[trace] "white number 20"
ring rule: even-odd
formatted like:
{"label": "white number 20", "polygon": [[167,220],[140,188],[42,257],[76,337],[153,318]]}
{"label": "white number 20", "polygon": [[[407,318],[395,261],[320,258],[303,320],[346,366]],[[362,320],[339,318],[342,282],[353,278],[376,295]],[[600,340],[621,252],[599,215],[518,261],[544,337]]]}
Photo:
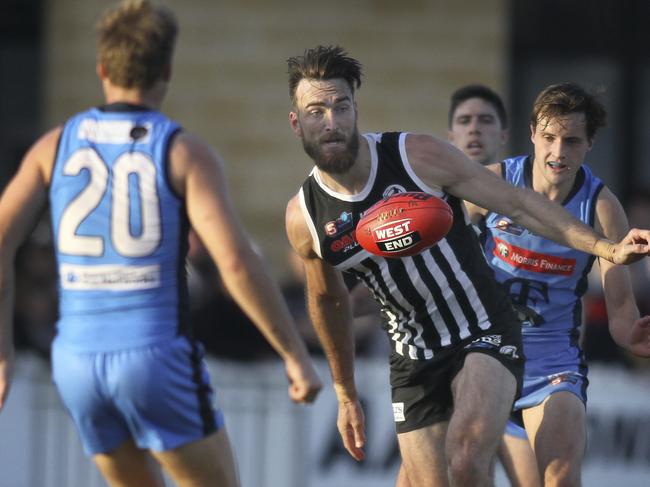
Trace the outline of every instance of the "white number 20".
{"label": "white number 20", "polygon": [[[152,160],[146,154],[135,152],[124,154],[117,159],[112,170],[112,194],[110,232],[113,246],[120,255],[127,257],[139,257],[150,255],[160,244],[160,210],[156,185],[156,169]],[[98,206],[108,187],[108,167],[93,149],[86,148],[76,151],[63,167],[63,174],[67,176],[76,176],[84,169],[88,170],[90,175],[89,182],[74,200],[63,211],[58,231],[58,246],[60,253],[85,256],[101,256],[104,252],[104,237],[97,235],[78,235],[77,230],[81,223]],[[133,236],[130,230],[130,204],[129,177],[132,173],[138,177],[138,194],[141,211],[141,235]]]}

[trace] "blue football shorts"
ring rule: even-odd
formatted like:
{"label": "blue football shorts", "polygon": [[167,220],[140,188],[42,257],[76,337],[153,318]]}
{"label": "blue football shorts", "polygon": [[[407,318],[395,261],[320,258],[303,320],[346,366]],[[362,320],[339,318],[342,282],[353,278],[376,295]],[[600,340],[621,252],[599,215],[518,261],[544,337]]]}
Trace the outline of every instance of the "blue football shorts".
{"label": "blue football shorts", "polygon": [[53,379],[64,403],[80,435],[84,449],[89,456],[109,452],[131,437],[139,448],[160,451],[169,450],[203,438],[223,427],[223,414],[213,406],[213,394],[201,344],[181,335],[171,340],[137,348],[97,353],[79,352],[55,340],[52,349]]}
{"label": "blue football shorts", "polygon": [[518,424],[510,418],[506,425],[504,434],[506,435],[515,437],[521,439],[528,440],[527,432],[524,427]]}
{"label": "blue football shorts", "polygon": [[585,405],[587,401],[587,393],[588,379],[585,375],[578,372],[569,370],[543,376],[531,376],[524,374],[523,388],[520,398],[516,401],[513,409],[516,411],[533,407],[539,405],[549,396],[554,393],[561,391],[567,391],[572,393],[580,399]]}
{"label": "blue football shorts", "polygon": [[540,404],[553,393],[564,391],[574,394],[586,406],[587,398],[588,377],[576,371],[565,371],[545,376],[524,376],[522,392],[521,397],[515,401],[512,414],[506,426],[505,434],[523,439],[527,439],[527,433],[523,426],[521,414],[521,410],[531,408]]}

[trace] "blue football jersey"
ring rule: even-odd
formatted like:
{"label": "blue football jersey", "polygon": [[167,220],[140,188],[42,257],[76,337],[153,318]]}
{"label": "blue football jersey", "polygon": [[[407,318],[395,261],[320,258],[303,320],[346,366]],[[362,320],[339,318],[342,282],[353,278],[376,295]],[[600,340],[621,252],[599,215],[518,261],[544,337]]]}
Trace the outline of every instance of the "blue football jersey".
{"label": "blue football jersey", "polygon": [[[516,224],[506,216],[489,212],[485,221],[484,253],[499,282],[506,288],[523,323],[524,351],[527,357],[526,374],[547,375],[559,370],[580,370],[584,364],[578,341],[582,316],[581,298],[587,290],[587,276],[595,259],[592,255],[569,248],[537,235]],[[563,203],[564,208],[576,218],[593,227],[596,201],[603,184],[584,164],[578,172],[574,186]],[[532,188],[532,161],[526,155],[502,161],[502,173],[507,182],[515,186]]]}
{"label": "blue football jersey", "polygon": [[60,315],[57,326],[60,341],[69,346],[90,351],[111,350],[149,344],[177,336],[187,311],[187,289],[185,275],[188,223],[182,199],[174,193],[167,179],[168,153],[171,139],[180,129],[178,124],[159,112],[127,104],[113,104],[79,113],[66,122],[59,141],[49,195],[55,247],[59,273]]}

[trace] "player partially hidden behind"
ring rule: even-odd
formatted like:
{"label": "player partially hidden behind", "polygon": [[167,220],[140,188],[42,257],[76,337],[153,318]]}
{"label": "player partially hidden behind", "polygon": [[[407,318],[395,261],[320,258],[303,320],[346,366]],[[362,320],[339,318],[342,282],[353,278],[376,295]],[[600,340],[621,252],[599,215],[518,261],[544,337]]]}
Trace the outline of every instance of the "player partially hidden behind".
{"label": "player partially hidden behind", "polygon": [[241,227],[230,202],[220,159],[207,144],[184,130],[157,110],[166,94],[178,25],[172,13],[145,0],[130,0],[106,12],[98,22],[98,74],[107,104],[75,115],[64,124],[41,137],[26,154],[18,172],[0,200],[1,279],[0,284],[0,407],[8,394],[13,355],[11,333],[14,253],[49,202],[60,278],[60,318],[52,354],[54,380],[80,434],[83,446],[110,485],[144,487],[163,485],[159,471],[149,461],[150,453],[179,486],[238,487],[239,481],[221,412],[215,409],[201,345],[193,340],[188,321],[185,267],[188,228],[191,224],[207,247],[232,295],[285,360],[293,401],[312,402],[321,385],[277,288]]}
{"label": "player partially hidden behind", "polygon": [[[464,86],[456,90],[451,96],[448,120],[449,124],[448,140],[461,150],[472,160],[483,165],[495,164],[500,161],[500,155],[508,139],[508,119],[504,104],[500,96],[487,86],[474,84]],[[497,455],[510,481],[512,487],[537,487],[541,485],[534,453],[530,445],[524,428],[509,420],[501,443],[498,450]],[[484,219],[481,215],[479,225],[484,228]],[[398,487],[407,487],[407,485],[398,483]]]}
{"label": "player partially hidden behind", "polygon": [[[586,445],[587,368],[579,343],[582,314],[581,299],[587,288],[587,276],[595,258],[591,255],[556,243],[528,230],[500,212],[490,212],[469,204],[470,212],[486,218],[487,235],[485,253],[499,281],[506,287],[523,321],[523,340],[526,359],[523,392],[514,407],[523,414],[523,423],[536,459],[540,476],[545,486],[581,486],[581,465]],[[488,168],[513,186],[531,189],[560,204],[574,216],[615,242],[628,232],[627,218],[617,198],[583,162],[594,141],[595,133],[605,122],[606,113],[597,98],[573,82],[548,86],[539,94],[534,104],[530,124],[534,155],[507,159]],[[639,317],[628,269],[600,257],[598,261],[608,315],[610,333],[618,344],[636,355],[650,358],[650,316]],[[512,462],[518,463],[516,451]]]}
{"label": "player partially hidden behind", "polygon": [[504,104],[499,95],[487,86],[474,84],[461,87],[452,93],[448,117],[448,141],[464,152],[469,159],[483,165],[491,164],[499,161],[499,155],[503,149],[508,139],[508,121]]}
{"label": "player partially hidden behind", "polygon": [[[361,82],[361,65],[341,48],[318,46],[288,60],[290,97],[293,105],[289,122],[315,166],[287,209],[287,231],[291,244],[304,261],[310,315],[329,362],[339,406],[337,425],[346,450],[357,460],[364,458],[364,418],[354,381],[354,349],[349,300],[340,271],[353,273],[371,289],[388,319],[386,330],[393,348],[390,359],[393,408],[400,449],[407,475],[413,487],[453,486],[482,487],[491,484],[489,467],[509,416],[523,366],[519,326],[505,291],[496,285],[471,225],[465,220],[461,199],[514,216],[517,223],[545,236],[620,263],[631,263],[649,254],[650,230],[632,230],[618,245],[601,237],[590,227],[574,219],[558,205],[532,191],[511,186],[449,144],[431,136],[402,133],[358,133],[355,93]],[[384,196],[398,191],[425,191],[445,199],[454,210],[454,223],[448,235],[437,245],[417,256],[387,259],[371,255],[354,242],[347,244],[362,213]],[[332,226],[346,213],[345,224]]]}

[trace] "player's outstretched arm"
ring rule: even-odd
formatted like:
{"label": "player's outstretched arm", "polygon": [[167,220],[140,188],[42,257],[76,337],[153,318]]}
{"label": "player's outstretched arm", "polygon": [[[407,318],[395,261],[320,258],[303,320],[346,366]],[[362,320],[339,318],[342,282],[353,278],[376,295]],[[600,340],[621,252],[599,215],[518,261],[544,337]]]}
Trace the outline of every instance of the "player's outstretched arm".
{"label": "player's outstretched arm", "polygon": [[[627,267],[614,264],[604,259],[600,259],[599,263],[603,288],[607,309],[610,333],[617,344],[636,355],[644,357],[650,357],[650,317],[646,316],[641,318],[635,301],[630,275]],[[627,218],[620,203],[608,188],[604,188],[600,193],[596,206],[595,223],[596,229],[612,240],[619,240],[627,231]]]}
{"label": "player's outstretched arm", "polygon": [[[476,225],[486,216],[488,212],[486,209],[482,208],[477,205],[466,200],[463,201],[469,218],[472,223]],[[501,178],[501,163],[493,163],[485,166],[488,170],[492,172]]]}
{"label": "player's outstretched arm", "polygon": [[299,335],[276,283],[272,279],[266,264],[254,249],[235,212],[230,199],[221,160],[207,144],[191,134],[182,133],[175,140],[170,153],[170,179],[175,190],[184,197],[190,222],[218,267],[226,287],[241,308],[284,360],[290,382],[289,395],[295,402],[313,402],[321,388],[321,383],[302,339]]}
{"label": "player's outstretched arm", "polygon": [[307,297],[310,318],[327,358],[331,372],[335,391],[339,404],[337,425],[346,449],[357,461],[364,458],[363,447],[365,443],[365,434],[364,417],[358,398],[354,378],[354,336],[352,326],[352,316],[349,295],[340,273],[320,259],[314,250],[312,238],[301,211],[298,197],[294,197],[288,204],[286,218],[287,235],[292,246],[303,261],[306,275]]}
{"label": "player's outstretched arm", "polygon": [[551,201],[546,197],[531,190],[514,187],[486,168],[469,160],[460,150],[447,143],[428,135],[408,135],[406,145],[409,160],[416,174],[429,186],[443,188],[450,193],[483,208],[508,216],[534,233],[575,249],[589,253],[617,264],[630,264],[650,254],[650,230],[633,229],[624,239],[616,243],[596,233],[594,229],[571,216],[563,207]]}
{"label": "player's outstretched arm", "polygon": [[47,190],[60,130],[57,128],[47,133],[38,140],[26,154],[16,174],[6,188],[0,200],[0,411],[4,405],[8,395],[13,371],[14,350],[13,341],[14,260],[17,249],[30,233],[46,206],[47,200]]}

